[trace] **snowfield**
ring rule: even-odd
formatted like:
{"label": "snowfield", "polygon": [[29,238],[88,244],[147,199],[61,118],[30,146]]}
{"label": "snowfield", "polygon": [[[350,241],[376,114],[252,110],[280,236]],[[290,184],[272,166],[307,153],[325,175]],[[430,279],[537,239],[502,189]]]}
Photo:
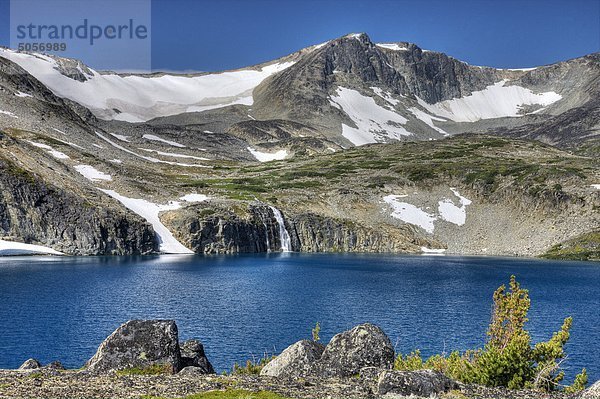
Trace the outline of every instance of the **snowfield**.
{"label": "snowfield", "polygon": [[405,124],[408,120],[402,116],[388,109],[379,106],[371,97],[365,96],[355,90],[341,87],[338,87],[335,95],[331,96],[330,102],[339,109],[343,110],[354,123],[357,127],[351,127],[342,123],[342,133],[344,137],[354,144],[358,146],[371,143],[383,142],[389,139],[399,139],[403,136],[407,136],[412,134],[400,125]]}
{"label": "snowfield", "polygon": [[552,91],[536,94],[530,90],[519,86],[505,86],[507,80],[503,80],[480,91],[475,91],[471,95],[444,101],[430,105],[422,99],[417,98],[420,105],[432,114],[446,118],[456,122],[474,122],[483,119],[488,119],[504,117],[517,117],[521,116],[520,112],[523,105],[535,105],[548,106],[560,100],[562,96]]}
{"label": "snowfield", "polygon": [[449,134],[439,127],[435,126],[434,121],[446,121],[445,119],[436,117],[429,114],[415,107],[412,107],[407,110],[412,113],[418,119],[422,121],[429,126],[443,135],[448,136]]}
{"label": "snowfield", "polygon": [[43,254],[60,255],[64,255],[64,254],[51,248],[43,246],[21,243],[19,242],[7,241],[0,239],[0,256],[6,256],[29,255]]}
{"label": "snowfield", "polygon": [[107,120],[117,120],[133,122],[143,122],[155,118],[189,112],[198,112],[236,104],[253,105],[252,90],[266,78],[291,66],[292,62],[271,64],[259,70],[249,69],[193,76],[164,75],[151,77],[141,76],[121,76],[114,74],[101,74],[93,70],[91,76],[84,83],[62,75],[57,68],[56,59],[39,54],[25,54],[6,49],[0,49],[0,56],[11,60],[26,70],[50,89],[58,96],[70,99],[90,109],[97,117]]}
{"label": "snowfield", "polygon": [[435,215],[426,212],[412,204],[398,201],[401,196],[393,195],[388,195],[382,199],[391,206],[393,210],[391,216],[413,225],[420,227],[429,233],[434,233],[434,222],[438,219]]}
{"label": "snowfield", "polygon": [[59,151],[55,150],[50,146],[41,143],[31,142],[33,141],[28,141],[29,143],[38,148],[44,149],[45,150],[56,159],[69,159],[69,156]]}
{"label": "snowfield", "polygon": [[180,148],[186,148],[186,146],[179,143],[161,138],[155,135],[147,134],[145,134],[141,137],[148,140],[161,142],[169,145],[172,146]]}
{"label": "snowfield", "polygon": [[104,181],[112,181],[112,177],[109,175],[100,171],[89,165],[77,165],[73,167],[82,175],[89,180],[93,182]]}
{"label": "snowfield", "polygon": [[[457,199],[460,205],[456,205],[453,199],[445,198],[438,202],[437,212],[430,213],[414,205],[407,202],[401,202],[398,198],[405,198],[409,195],[387,195],[383,199],[392,209],[391,216],[405,222],[419,227],[431,234],[435,231],[435,222],[443,220],[459,226],[465,225],[467,214],[467,206],[473,203],[472,201],[463,196],[454,188],[449,188]],[[430,250],[434,252],[439,250]]]}
{"label": "snowfield", "polygon": [[388,49],[396,51],[408,51],[408,48],[406,47],[401,47],[399,44],[395,43],[376,43],[376,46],[379,47]]}
{"label": "snowfield", "polygon": [[260,162],[267,162],[275,160],[281,160],[285,158],[288,154],[287,150],[280,150],[276,152],[272,153],[262,152],[254,149],[250,147],[247,147],[248,151]]}
{"label": "snowfield", "polygon": [[[113,141],[100,133],[96,131],[96,135],[102,139],[115,148],[141,159],[145,160],[152,163],[160,163],[179,166],[188,167],[201,167],[205,168],[210,166],[204,165],[190,164],[175,162],[165,161],[152,157],[145,156],[137,153],[126,148]],[[103,148],[103,147],[93,144],[99,148]]]}
{"label": "snowfield", "polygon": [[10,117],[18,119],[18,117],[13,113],[8,111],[0,110],[0,114],[9,116]]}
{"label": "snowfield", "polygon": [[[157,204],[144,199],[129,198],[121,195],[114,190],[98,189],[101,191],[119,201],[127,208],[147,220],[153,227],[159,241],[159,248],[161,252],[175,254],[191,254],[195,253],[179,242],[160,220],[159,213],[164,211],[180,209],[182,205],[180,201],[171,201],[166,204]],[[208,200],[207,196],[199,194],[188,194],[179,199],[187,202],[200,202]]]}

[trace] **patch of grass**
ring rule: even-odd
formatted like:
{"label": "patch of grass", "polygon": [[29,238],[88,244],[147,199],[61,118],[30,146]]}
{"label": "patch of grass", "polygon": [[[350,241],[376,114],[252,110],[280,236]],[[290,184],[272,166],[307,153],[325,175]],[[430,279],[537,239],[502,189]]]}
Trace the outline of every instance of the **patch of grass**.
{"label": "patch of grass", "polygon": [[129,368],[117,371],[116,374],[120,376],[135,375],[155,375],[172,374],[172,367],[167,364],[154,364],[143,368],[139,367]]}
{"label": "patch of grass", "polygon": [[265,365],[275,358],[275,356],[270,356],[266,354],[258,361],[254,360],[247,360],[245,366],[242,366],[237,363],[234,364],[232,372],[233,375],[258,375]]}
{"label": "patch of grass", "polygon": [[593,260],[600,261],[600,231],[587,233],[562,243],[555,245],[543,255],[541,257],[546,259],[567,260]]}

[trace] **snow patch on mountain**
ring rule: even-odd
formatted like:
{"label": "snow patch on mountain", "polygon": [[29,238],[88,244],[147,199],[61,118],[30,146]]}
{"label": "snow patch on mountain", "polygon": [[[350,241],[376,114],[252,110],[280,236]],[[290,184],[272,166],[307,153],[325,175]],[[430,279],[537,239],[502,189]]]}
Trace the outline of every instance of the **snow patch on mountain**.
{"label": "snow patch on mountain", "polygon": [[43,246],[23,243],[19,242],[8,241],[0,239],[0,256],[7,256],[30,255],[43,254],[60,255],[64,255],[64,254],[51,248]]}
{"label": "snow patch on mountain", "polygon": [[[144,199],[129,198],[122,195],[113,190],[98,189],[119,201],[127,208],[147,220],[153,227],[158,238],[160,251],[165,253],[180,254],[193,254],[193,252],[178,241],[160,220],[159,216],[160,212],[179,209],[182,207],[181,202],[177,201],[171,201],[166,204],[157,204]],[[188,194],[179,199],[188,202],[198,202],[205,201],[209,198],[205,195],[195,194]]]}
{"label": "snow patch on mountain", "polygon": [[110,175],[100,171],[89,165],[74,165],[75,170],[89,180],[93,182],[102,181],[112,181],[112,177]]}
{"label": "snow patch on mountain", "polygon": [[446,131],[436,126],[433,121],[446,121],[446,119],[441,118],[433,116],[415,107],[413,107],[406,109],[410,112],[418,119],[422,121],[429,126],[440,133],[444,135],[450,135]]}
{"label": "snow patch on mountain", "polygon": [[102,74],[90,69],[92,73],[85,82],[81,82],[70,78],[62,74],[55,59],[44,55],[20,53],[7,49],[0,49],[0,56],[16,63],[44,84],[58,96],[70,99],[90,109],[97,117],[107,120],[112,119],[131,122],[142,122],[155,118],[189,112],[198,112],[238,104],[253,105],[252,90],[266,78],[291,66],[294,62],[274,63],[259,69],[247,69],[218,73],[213,73],[196,76],[178,76],[166,74],[161,76],[120,76],[116,74]]}
{"label": "snow patch on mountain", "polygon": [[257,150],[247,146],[248,151],[260,162],[267,162],[275,160],[281,160],[285,158],[288,154],[287,150],[280,150],[273,153],[263,152]]}
{"label": "snow patch on mountain", "polygon": [[50,146],[45,144],[28,141],[29,143],[38,148],[44,149],[45,150],[56,159],[60,159],[64,160],[65,159],[69,159],[69,156],[59,151],[55,150]]}
{"label": "snow patch on mountain", "polygon": [[458,122],[474,122],[483,119],[488,119],[504,117],[519,117],[523,105],[536,105],[547,106],[561,100],[562,96],[552,91],[537,94],[526,88],[514,85],[505,87],[507,80],[502,80],[479,91],[475,91],[471,95],[444,101],[430,105],[422,99],[417,98],[420,105],[431,113]]}
{"label": "snow patch on mountain", "polygon": [[181,144],[174,141],[164,139],[159,137],[155,135],[147,134],[145,134],[141,137],[148,140],[161,142],[175,147],[182,148],[186,148],[186,146]]}
{"label": "snow patch on mountain", "polygon": [[396,106],[400,101],[392,97],[390,93],[386,92],[382,89],[378,87],[370,87],[373,91],[374,93],[382,98],[393,106]]}
{"label": "snow patch on mountain", "polygon": [[18,90],[15,94],[15,96],[23,98],[29,97],[33,97],[32,95],[19,91]]}
{"label": "snow patch on mountain", "polygon": [[330,100],[343,110],[354,123],[357,127],[351,127],[342,123],[342,135],[354,144],[358,146],[371,143],[383,142],[392,139],[399,139],[403,136],[407,136],[413,134],[400,125],[405,124],[408,120],[402,116],[390,110],[380,106],[375,102],[373,98],[366,96],[355,90],[341,87],[338,87],[335,94]]}
{"label": "snow patch on mountain", "polygon": [[9,111],[0,110],[0,114],[6,115],[10,117],[18,119],[18,116],[17,116],[13,113]]}
{"label": "snow patch on mountain", "polygon": [[451,189],[455,196],[459,198],[460,206],[455,205],[455,203],[450,199],[445,199],[438,202],[438,210],[440,218],[447,221],[460,226],[464,225],[466,221],[466,207],[472,203],[472,201],[460,195],[456,189],[452,188]]}
{"label": "snow patch on mountain", "polygon": [[458,206],[453,199],[448,198],[444,198],[438,202],[438,207],[436,212],[428,212],[415,205],[408,202],[399,201],[399,198],[405,198],[409,195],[387,195],[383,199],[392,209],[391,216],[405,222],[419,227],[431,234],[435,231],[435,222],[442,220],[460,226],[465,225],[467,214],[467,206],[471,205],[472,201],[463,196],[454,188],[450,188],[455,197],[459,200]]}
{"label": "snow patch on mountain", "polygon": [[[206,165],[190,164],[176,162],[166,161],[155,158],[142,155],[130,150],[111,140],[105,136],[100,133],[96,131],[96,135],[102,139],[115,148],[141,159],[154,163],[160,163],[178,166],[189,167],[198,167],[207,168],[210,167]],[[104,148],[95,144],[94,144],[92,144],[100,148]]]}
{"label": "snow patch on mountain", "polygon": [[130,142],[129,138],[128,136],[112,133],[108,133],[111,135],[121,141],[126,142]]}
{"label": "snow patch on mountain", "polygon": [[190,155],[175,153],[165,152],[157,150],[142,148],[138,148],[138,149],[143,151],[155,153],[159,155],[170,157],[181,158],[194,159],[203,161],[207,161],[211,159],[208,158],[200,157]]}
{"label": "snow patch on mountain", "polygon": [[410,50],[406,47],[400,46],[399,44],[395,43],[376,43],[376,46],[379,47],[388,49],[396,51],[407,51]]}
{"label": "snow patch on mountain", "polygon": [[393,217],[401,220],[406,223],[412,224],[422,228],[429,233],[434,233],[434,222],[438,219],[435,215],[429,213],[410,203],[398,201],[401,196],[395,195],[388,195],[383,198],[384,201],[392,207],[393,211],[391,215]]}

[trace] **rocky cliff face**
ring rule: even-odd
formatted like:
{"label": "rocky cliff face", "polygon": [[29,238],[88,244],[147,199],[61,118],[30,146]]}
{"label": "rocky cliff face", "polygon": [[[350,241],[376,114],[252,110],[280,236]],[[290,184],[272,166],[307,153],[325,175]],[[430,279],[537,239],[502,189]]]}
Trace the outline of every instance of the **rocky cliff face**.
{"label": "rocky cliff face", "polygon": [[[190,206],[184,209],[167,212],[161,215],[162,222],[176,233],[177,239],[197,253],[213,254],[226,253],[251,253],[281,251],[283,246],[279,224],[271,208],[267,205],[254,203],[228,203],[210,202],[205,204]],[[421,246],[441,245],[435,241],[416,237],[410,229],[384,227],[377,229],[364,226],[355,221],[333,218],[311,213],[289,214],[283,213],[284,221],[286,231],[290,239],[291,250],[301,252],[412,252],[419,251]]]}
{"label": "rocky cliff face", "polygon": [[67,254],[78,255],[110,255],[147,254],[156,251],[156,244],[152,227],[135,215],[96,205],[88,198],[82,197],[44,181],[37,176],[0,157],[0,236],[14,239],[27,243],[43,245]]}

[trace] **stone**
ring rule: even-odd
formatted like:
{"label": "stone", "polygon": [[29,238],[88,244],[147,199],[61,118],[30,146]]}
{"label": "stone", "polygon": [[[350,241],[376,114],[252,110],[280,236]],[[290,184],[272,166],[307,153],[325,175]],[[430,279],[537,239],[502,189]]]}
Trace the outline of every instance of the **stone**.
{"label": "stone", "polygon": [[60,361],[54,361],[44,366],[45,369],[61,370],[65,370],[65,368]]}
{"label": "stone", "polygon": [[397,395],[408,396],[412,395],[420,397],[428,397],[449,391],[449,390],[458,388],[457,383],[440,372],[432,370],[400,371],[390,370],[383,370],[380,374],[374,392],[379,395]]}
{"label": "stone", "polygon": [[320,358],[325,348],[324,345],[317,342],[306,340],[301,340],[287,347],[281,354],[264,366],[260,373],[261,376],[265,376],[291,378],[305,377],[314,365]]}
{"label": "stone", "polygon": [[204,375],[208,374],[201,367],[191,366],[186,366],[181,369],[177,374],[177,375],[182,376],[193,376]]}
{"label": "stone", "polygon": [[584,391],[581,396],[581,399],[600,399],[600,380],[599,380],[591,386]]}
{"label": "stone", "polygon": [[22,370],[28,370],[37,369],[43,366],[41,364],[38,360],[31,358],[27,360],[17,369]]}
{"label": "stone", "polygon": [[206,356],[203,345],[200,341],[192,339],[184,342],[180,346],[181,360],[180,367],[183,369],[190,367],[198,368],[195,372],[202,374],[215,374],[214,368]]}
{"label": "stone", "polygon": [[335,335],[325,348],[320,360],[316,364],[312,372],[321,377],[352,377],[358,375],[361,369],[365,367],[376,367],[384,369],[391,369],[393,365],[395,352],[391,342],[381,328],[369,323],[364,323],[348,331]]}
{"label": "stone", "polygon": [[87,369],[92,372],[103,373],[113,370],[118,370],[132,368],[147,368],[153,366],[163,366],[166,373],[176,373],[180,368],[180,351],[178,339],[178,330],[175,322],[171,320],[131,320],[120,326],[101,344],[96,353],[86,364]]}

